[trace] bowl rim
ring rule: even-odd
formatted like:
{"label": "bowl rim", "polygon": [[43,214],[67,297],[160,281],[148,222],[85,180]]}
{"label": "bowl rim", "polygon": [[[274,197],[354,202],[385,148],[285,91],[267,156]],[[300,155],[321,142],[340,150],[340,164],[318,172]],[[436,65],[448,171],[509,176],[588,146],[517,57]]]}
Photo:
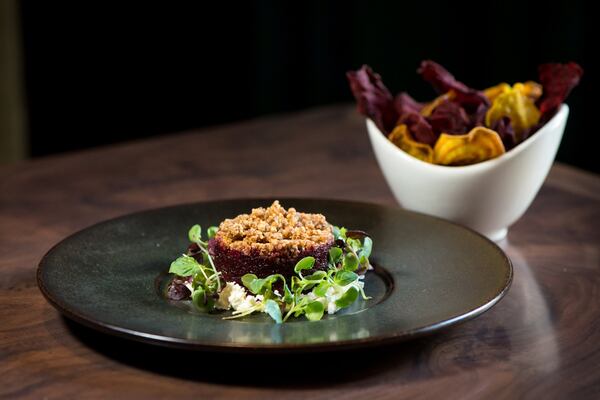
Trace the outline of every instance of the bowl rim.
{"label": "bowl rim", "polygon": [[467,171],[476,171],[493,169],[498,165],[503,163],[515,157],[529,147],[533,146],[535,142],[541,140],[540,137],[546,135],[558,125],[563,120],[567,120],[569,113],[569,106],[563,102],[560,108],[552,118],[537,131],[532,135],[516,146],[498,157],[473,164],[461,166],[451,166],[428,163],[410,155],[399,148],[387,139],[386,135],[382,132],[370,118],[366,118],[367,129],[372,128],[381,134],[388,146],[392,147],[400,157],[409,162],[416,163],[415,166],[419,166],[423,168],[450,174],[455,173],[463,173]]}

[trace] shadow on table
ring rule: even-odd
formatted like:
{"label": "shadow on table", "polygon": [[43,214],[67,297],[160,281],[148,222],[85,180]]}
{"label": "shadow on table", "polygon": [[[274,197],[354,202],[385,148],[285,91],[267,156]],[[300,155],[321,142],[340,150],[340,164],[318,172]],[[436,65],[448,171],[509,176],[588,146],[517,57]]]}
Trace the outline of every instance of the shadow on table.
{"label": "shadow on table", "polygon": [[[427,360],[428,354],[440,339],[440,335],[433,335],[391,345],[342,351],[287,354],[239,354],[182,350],[150,345],[104,334],[63,318],[64,323],[70,332],[86,346],[116,361],[133,367],[179,378],[221,384],[232,384],[248,386],[259,386],[313,389],[341,383],[349,383],[363,380],[374,375],[379,375],[389,370],[405,369],[410,370],[418,366],[420,357]],[[429,375],[424,371],[419,371],[420,378]]]}

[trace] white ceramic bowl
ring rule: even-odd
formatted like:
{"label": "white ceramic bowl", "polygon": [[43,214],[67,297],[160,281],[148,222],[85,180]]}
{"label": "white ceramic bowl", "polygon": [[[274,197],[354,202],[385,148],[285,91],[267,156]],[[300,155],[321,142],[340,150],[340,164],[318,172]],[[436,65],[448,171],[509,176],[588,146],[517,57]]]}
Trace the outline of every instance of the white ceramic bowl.
{"label": "white ceramic bowl", "polygon": [[532,136],[502,156],[473,165],[453,167],[430,164],[413,157],[398,148],[387,139],[371,120],[367,120],[367,128],[374,152],[388,184],[400,205],[407,209],[440,217],[468,226],[494,240],[500,240],[506,236],[508,227],[520,218],[530,205],[545,179],[553,162],[561,140],[569,112],[568,106],[563,104],[557,114]]}

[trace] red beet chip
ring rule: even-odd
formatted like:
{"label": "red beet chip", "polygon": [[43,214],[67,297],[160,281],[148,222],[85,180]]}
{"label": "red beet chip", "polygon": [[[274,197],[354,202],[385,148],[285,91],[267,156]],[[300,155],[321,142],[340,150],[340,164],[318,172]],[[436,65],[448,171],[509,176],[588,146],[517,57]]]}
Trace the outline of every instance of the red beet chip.
{"label": "red beet chip", "polygon": [[463,134],[468,132],[471,122],[469,117],[462,106],[452,101],[444,101],[435,108],[428,120],[434,132],[438,135],[442,133],[453,134]]}
{"label": "red beet chip", "polygon": [[436,91],[441,94],[449,92],[451,90],[455,92],[455,96],[454,101],[460,104],[469,114],[475,112],[480,104],[489,105],[489,102],[483,93],[474,89],[470,88],[461,82],[457,81],[453,75],[442,66],[430,60],[426,60],[421,63],[420,67],[417,71],[422,77],[426,81],[431,84]]}
{"label": "red beet chip", "polygon": [[566,63],[568,64],[552,63],[543,64],[538,67],[539,80],[543,88],[543,94],[538,103],[538,107],[542,114],[541,120],[544,122],[548,121],[555,113],[574,87],[578,85],[584,70],[577,64],[573,62]]}
{"label": "red beet chip", "polygon": [[360,70],[347,72],[347,77],[349,81],[352,92],[357,102],[358,111],[365,116],[372,119],[379,128],[385,133],[391,132],[395,126],[398,119],[398,114],[394,106],[394,101],[392,95],[382,82],[380,75],[374,72],[366,64]]}
{"label": "red beet chip", "polygon": [[439,135],[435,134],[431,126],[424,116],[418,113],[406,113],[399,119],[398,124],[406,124],[409,131],[412,135],[415,140],[421,143],[428,144],[432,146],[434,145]]}
{"label": "red beet chip", "polygon": [[502,117],[490,128],[498,133],[505,147],[506,151],[512,149],[516,144],[516,138],[515,133],[512,127],[511,122],[509,117]]}
{"label": "red beet chip", "polygon": [[467,92],[457,92],[453,101],[461,105],[465,109],[467,113],[471,114],[476,113],[480,105],[485,105],[483,106],[489,107],[490,103],[489,101],[482,92],[475,90],[471,90]]}
{"label": "red beet chip", "polygon": [[470,115],[471,121],[471,125],[472,127],[481,126],[485,126],[484,121],[485,123],[485,117],[487,112],[489,108],[489,105],[481,103],[474,112]]}
{"label": "red beet chip", "polygon": [[451,90],[458,92],[468,92],[470,89],[464,84],[456,80],[452,74],[443,67],[435,62],[430,60],[426,60],[421,62],[420,68],[416,71],[421,75],[423,79],[431,84],[437,92],[441,94],[446,93]]}
{"label": "red beet chip", "polygon": [[400,92],[396,97],[394,101],[395,108],[400,118],[402,118],[403,115],[411,113],[420,113],[420,112],[424,105],[418,102],[412,98],[409,94],[405,92]]}

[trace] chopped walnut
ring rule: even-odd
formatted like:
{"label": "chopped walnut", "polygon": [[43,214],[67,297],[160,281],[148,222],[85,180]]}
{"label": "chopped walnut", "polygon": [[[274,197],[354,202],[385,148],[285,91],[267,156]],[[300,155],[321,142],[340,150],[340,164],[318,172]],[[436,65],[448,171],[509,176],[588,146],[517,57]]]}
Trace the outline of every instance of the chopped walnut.
{"label": "chopped walnut", "polygon": [[280,205],[279,201],[275,201],[269,208],[254,208],[250,214],[242,214],[232,219],[227,219],[222,222],[216,235],[216,239],[231,248],[246,253],[257,250],[260,254],[267,254],[273,252],[295,253],[321,245],[333,242],[332,228],[323,215],[319,214],[311,214],[298,212],[293,208],[286,209]]}

